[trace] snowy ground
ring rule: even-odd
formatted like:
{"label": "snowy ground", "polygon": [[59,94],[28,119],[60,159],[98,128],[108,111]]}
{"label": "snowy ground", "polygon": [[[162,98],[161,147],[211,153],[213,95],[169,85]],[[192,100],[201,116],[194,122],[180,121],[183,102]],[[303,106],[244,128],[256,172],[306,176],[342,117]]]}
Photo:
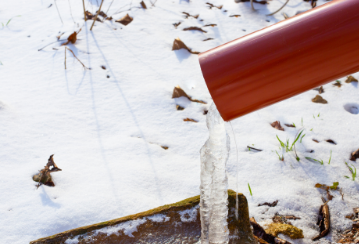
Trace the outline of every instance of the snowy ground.
{"label": "snowy ground", "polygon": [[[197,55],[190,54],[185,50],[171,51],[173,40],[178,37],[193,50],[202,52],[284,19],[283,12],[290,16],[311,8],[310,3],[302,0],[291,0],[283,10],[271,17],[265,15],[278,9],[286,1],[274,0],[267,5],[255,4],[256,12],[251,11],[250,3],[235,4],[233,0],[210,0],[215,6],[224,4],[222,9],[208,8],[207,0],[186,1],[182,0],[158,0],[154,7],[146,0],[147,9],[134,8],[129,11],[122,11],[131,7],[138,7],[140,1],[115,1],[105,0],[102,9],[116,20],[128,13],[135,19],[127,27],[113,21],[97,22],[93,30],[89,30],[92,22],[83,23],[82,1],[71,1],[61,0],[56,1],[63,23],[52,0],[19,1],[1,1],[0,20],[5,26],[0,28],[0,166],[0,243],[24,243],[70,229],[132,214],[199,194],[199,151],[208,136],[203,112],[212,102],[200,70]],[[329,202],[333,228],[339,230],[350,226],[351,221],[343,217],[359,205],[358,182],[343,177],[350,174],[345,161],[359,168],[359,163],[348,161],[350,153],[359,148],[359,116],[345,111],[344,105],[359,102],[358,83],[346,84],[343,77],[341,88],[328,84],[324,86],[325,91],[322,95],[329,104],[315,104],[310,101],[318,92],[313,90],[232,121],[238,146],[239,163],[236,162],[236,151],[232,132],[231,154],[228,166],[229,188],[242,192],[248,197],[250,213],[261,224],[269,223],[274,213],[293,214],[302,218],[291,222],[304,231],[305,239],[292,243],[311,243],[310,239],[318,233],[316,220],[323,192],[313,187],[317,183],[331,184],[337,180],[344,194],[344,202],[338,191],[333,191],[334,199]],[[56,187],[42,186],[37,190],[31,177],[45,166],[51,153],[62,172],[52,173]],[[296,148],[301,161],[297,162],[292,152],[284,154],[284,162],[280,161],[275,152],[280,147],[276,135],[283,140],[287,138],[292,142],[298,130],[303,127],[306,135]],[[55,37],[64,31],[61,41],[81,28],[77,42],[68,46],[90,70],[85,71],[71,53],[67,51],[67,70],[64,69],[64,46]],[[207,105],[192,103],[185,99],[171,100],[172,90],[178,84],[193,98],[206,101]],[[272,128],[269,124],[277,120],[283,123],[295,123],[298,128],[285,128],[284,132]],[[184,27],[201,26],[217,23],[217,27],[202,27],[209,32],[181,31]],[[275,208],[257,207],[258,203],[280,200]],[[96,1],[86,0],[86,9],[93,13],[98,7]],[[183,11],[200,15],[198,19],[184,18]],[[324,165],[306,160],[305,156],[324,160]],[[258,153],[246,150],[246,145],[264,149]],[[332,233],[319,242],[333,241]],[[183,122],[184,118],[196,119],[199,123]],[[186,110],[176,111],[176,104],[184,106]],[[338,145],[326,143],[327,138],[334,140]],[[172,23],[182,22],[176,30]],[[254,195],[249,195],[248,182]],[[41,50],[37,50],[52,42],[56,42]],[[333,156],[329,165],[330,150]],[[203,43],[205,38],[215,38]],[[161,146],[169,146],[165,151]],[[230,15],[242,15],[237,18]]]}

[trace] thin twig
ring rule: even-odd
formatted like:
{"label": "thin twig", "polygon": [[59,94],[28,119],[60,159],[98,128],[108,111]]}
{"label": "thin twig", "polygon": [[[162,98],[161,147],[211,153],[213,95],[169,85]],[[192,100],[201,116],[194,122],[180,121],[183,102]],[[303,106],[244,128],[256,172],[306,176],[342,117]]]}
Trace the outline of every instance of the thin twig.
{"label": "thin twig", "polygon": [[153,7],[154,7],[156,2],[158,1],[156,0],[155,0],[153,4],[152,1],[150,1]]}
{"label": "thin twig", "polygon": [[247,146],[248,149],[252,149],[258,151],[262,151],[264,150],[258,149],[253,147]]}
{"label": "thin twig", "polygon": [[46,45],[42,48],[38,49],[38,51],[40,51],[44,49],[46,47],[50,45],[59,41],[65,41],[63,40],[59,40],[54,42],[53,42]]}
{"label": "thin twig", "polygon": [[102,0],[101,3],[99,10],[98,10],[93,22],[92,27],[91,25],[90,31],[92,31],[92,29],[99,14],[101,10],[102,5],[104,0]]}
{"label": "thin twig", "polygon": [[65,71],[67,69],[66,66],[66,46],[64,50],[65,52],[65,61],[64,59]]}
{"label": "thin twig", "polygon": [[63,22],[58,8],[56,2],[56,0],[54,0],[55,5],[59,15],[60,19],[63,25]]}
{"label": "thin twig", "polygon": [[115,1],[113,0],[112,1],[107,11],[106,12],[106,16],[109,10],[112,5],[112,3]]}
{"label": "thin twig", "polygon": [[72,12],[70,1],[71,0],[68,0],[70,11],[71,16],[74,22],[75,23],[76,23],[73,17]]}
{"label": "thin twig", "polygon": [[76,56],[72,50],[67,47],[64,48],[68,50],[69,50],[77,60],[81,63],[85,70],[86,69],[90,69],[86,67]]}
{"label": "thin twig", "polygon": [[290,0],[287,0],[285,4],[280,8],[276,11],[272,13],[267,15],[268,16],[274,15],[275,14],[284,8],[289,1]]}
{"label": "thin twig", "polygon": [[254,5],[253,4],[253,0],[250,0],[252,10],[255,11]]}
{"label": "thin twig", "polygon": [[86,13],[84,0],[82,0],[83,2],[84,18],[84,20],[87,21]]}

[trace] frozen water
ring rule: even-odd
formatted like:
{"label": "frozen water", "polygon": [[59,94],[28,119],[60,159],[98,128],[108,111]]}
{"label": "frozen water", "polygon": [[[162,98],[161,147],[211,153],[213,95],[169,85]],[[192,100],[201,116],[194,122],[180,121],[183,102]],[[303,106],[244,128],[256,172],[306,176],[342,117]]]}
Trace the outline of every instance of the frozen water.
{"label": "frozen water", "polygon": [[201,183],[200,190],[201,194],[200,203],[201,229],[201,244],[223,244],[229,242],[229,233],[227,224],[228,208],[228,183],[226,171],[226,164],[228,159],[230,147],[230,141],[225,128],[225,123],[219,113],[214,103],[213,103],[208,112],[206,121],[209,132],[209,138],[201,149],[200,151],[201,159]]}

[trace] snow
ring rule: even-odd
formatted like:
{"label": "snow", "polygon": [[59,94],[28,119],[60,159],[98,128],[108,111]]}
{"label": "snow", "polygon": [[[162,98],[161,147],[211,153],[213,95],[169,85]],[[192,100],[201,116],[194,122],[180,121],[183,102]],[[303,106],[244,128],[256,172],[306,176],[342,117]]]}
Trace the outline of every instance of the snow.
{"label": "snow", "polygon": [[[211,0],[214,5],[223,5],[222,9],[209,9],[204,0],[192,1],[177,0],[171,1],[158,0],[154,7],[146,0],[147,10],[136,8],[126,12],[115,13],[129,8],[131,0],[115,1],[107,14],[117,20],[127,13],[135,19],[127,26],[112,22],[96,23],[92,31],[89,30],[92,22],[83,23],[82,1],[71,1],[72,19],[68,1],[62,0],[56,1],[63,23],[52,0],[20,1],[2,1],[0,21],[5,24],[12,18],[8,26],[0,27],[0,122],[0,165],[0,243],[23,243],[71,229],[133,214],[198,195],[200,171],[199,151],[209,136],[203,111],[209,107],[211,100],[199,67],[198,58],[185,50],[171,51],[173,40],[178,37],[194,51],[204,51],[282,20],[284,11],[289,16],[310,9],[310,3],[299,0],[291,0],[283,10],[273,16],[265,15],[278,9],[286,1],[276,0],[267,5],[255,4],[256,12],[251,11],[250,3],[236,3],[232,0]],[[343,76],[341,89],[330,84],[324,85],[325,93],[321,94],[328,104],[315,104],[310,101],[318,92],[313,90],[240,118],[231,122],[237,141],[239,160],[237,165],[235,144],[231,133],[231,151],[227,166],[230,189],[236,190],[237,168],[238,164],[238,191],[244,193],[248,200],[250,214],[261,224],[268,223],[275,213],[295,215],[302,218],[291,222],[303,230],[306,239],[291,243],[311,243],[310,239],[319,232],[315,224],[323,192],[313,186],[317,183],[330,185],[337,180],[344,194],[344,202],[338,191],[332,191],[333,200],[328,203],[331,213],[333,230],[328,237],[321,239],[322,243],[333,241],[335,230],[343,230],[351,224],[344,216],[352,212],[352,207],[358,207],[358,182],[343,177],[350,174],[345,161],[359,168],[358,163],[349,161],[349,154],[359,148],[358,114],[349,113],[347,104],[359,104],[358,84],[346,84]],[[41,186],[37,191],[31,177],[45,166],[51,153],[62,172],[52,173],[55,187]],[[275,136],[292,141],[300,128],[305,128],[303,142],[297,144],[297,152],[302,161],[297,162],[292,152],[284,154],[284,162],[280,161],[275,152],[280,145]],[[81,28],[77,42],[68,46],[90,70],[85,71],[71,53],[67,51],[67,70],[64,69],[64,48],[55,37],[63,32],[62,40]],[[207,105],[171,98],[173,88],[178,85],[194,99],[206,101]],[[277,120],[283,123],[295,123],[298,128],[285,128],[284,132],[273,129],[269,124]],[[202,27],[209,32],[181,31],[184,27],[200,26],[217,23],[217,27]],[[97,8],[96,0],[85,1],[88,10],[93,13]],[[271,208],[257,204],[279,200],[278,206]],[[182,11],[201,16],[197,19],[184,19]],[[305,156],[324,160],[324,165],[306,160]],[[245,146],[253,144],[263,152],[248,151]],[[176,111],[176,99],[186,110]],[[105,1],[102,8],[106,13],[111,1]],[[183,122],[184,118],[194,118],[199,123]],[[338,145],[327,144],[326,139],[333,139]],[[176,30],[172,23],[182,22]],[[132,6],[139,6],[139,1],[132,1]],[[248,182],[254,195],[249,195]],[[234,14],[242,15],[238,18],[228,17]],[[37,50],[52,42],[56,42],[41,50]],[[201,41],[210,37],[215,40]],[[165,151],[161,145],[170,147]],[[319,0],[318,5],[327,1]],[[315,153],[307,153],[311,148]],[[328,165],[331,150],[332,158]],[[313,137],[321,142],[315,143]]]}
{"label": "snow", "polygon": [[193,208],[184,210],[179,212],[180,216],[182,222],[192,222],[196,221],[197,216],[199,207],[199,205],[198,205],[194,207]]}

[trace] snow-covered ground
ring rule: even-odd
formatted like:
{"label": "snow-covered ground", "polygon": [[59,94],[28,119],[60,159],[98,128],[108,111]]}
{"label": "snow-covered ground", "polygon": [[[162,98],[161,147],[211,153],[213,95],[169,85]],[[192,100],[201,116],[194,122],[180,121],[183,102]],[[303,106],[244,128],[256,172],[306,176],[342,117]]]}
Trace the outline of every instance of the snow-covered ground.
{"label": "snow-covered ground", "polygon": [[[112,1],[105,0],[102,9],[116,20],[128,13],[134,19],[127,27],[113,21],[97,22],[90,32],[91,20],[84,24],[82,1],[50,0],[20,1],[1,1],[0,20],[4,25],[0,30],[0,243],[21,244],[70,229],[132,214],[199,194],[199,151],[208,136],[203,112],[212,102],[200,70],[197,56],[183,50],[171,51],[173,40],[178,37],[194,51],[202,52],[282,20],[283,12],[290,16],[311,8],[310,3],[302,0],[291,0],[283,10],[273,16],[265,16],[284,5],[285,0],[272,0],[268,5],[254,4],[257,11],[252,11],[249,2],[236,4],[233,0],[209,0],[216,6],[223,5],[222,9],[208,7],[207,0],[158,0],[153,7],[149,0],[145,0],[147,10],[139,8],[139,0]],[[321,94],[329,104],[317,104],[310,101],[318,92],[313,90],[232,121],[238,148],[239,162],[236,161],[236,149],[231,130],[231,153],[228,165],[229,188],[245,193],[249,203],[250,214],[261,224],[269,223],[275,213],[295,215],[302,218],[291,222],[304,231],[305,239],[292,243],[311,243],[311,238],[319,232],[315,223],[324,192],[314,187],[316,183],[331,184],[338,181],[344,195],[344,201],[338,191],[332,191],[334,198],[329,204],[333,229],[340,230],[350,226],[351,221],[343,217],[359,205],[359,183],[343,176],[351,176],[345,161],[359,168],[358,162],[349,161],[349,154],[359,148],[359,115],[352,114],[343,109],[346,104],[359,102],[358,83],[346,84],[343,76],[341,88],[328,84],[324,86],[325,93]],[[51,153],[62,172],[52,173],[56,187],[42,186],[37,190],[31,177],[45,166]],[[303,127],[306,135],[296,149],[301,160],[297,163],[293,152],[284,154],[284,162],[279,160],[275,150],[279,151],[279,143],[276,137],[293,141],[296,134]],[[85,70],[71,53],[67,51],[67,69],[64,68],[64,46],[55,37],[64,32],[62,40],[81,28],[77,42],[68,46],[90,70]],[[179,84],[193,99],[206,101],[207,105],[190,102],[185,98],[171,99],[173,88]],[[93,13],[99,8],[96,0],[85,1],[86,9]],[[276,120],[280,121],[286,131],[276,130],[269,125]],[[207,33],[182,30],[191,26],[202,27]],[[279,200],[277,207],[271,208],[257,204]],[[306,160],[305,156],[323,160],[324,165]],[[198,19],[191,18],[185,19],[183,12],[200,15]],[[264,150],[257,153],[246,149],[247,145]],[[333,231],[328,237],[321,239],[321,243],[333,240]],[[199,123],[183,122],[184,118],[196,119]],[[284,127],[284,123],[295,123],[297,128]],[[186,107],[183,111],[176,111],[176,104]],[[326,143],[327,138],[334,140],[338,145]],[[207,24],[218,24],[214,27],[203,27]],[[39,52],[38,49],[55,42]],[[332,150],[331,164],[327,163]],[[248,182],[252,190],[252,197],[248,189]],[[319,0],[318,6],[327,1]],[[176,29],[173,24],[180,21]],[[161,146],[170,147],[166,151]],[[230,15],[242,15],[237,18]],[[215,39],[203,42],[207,38]]]}

